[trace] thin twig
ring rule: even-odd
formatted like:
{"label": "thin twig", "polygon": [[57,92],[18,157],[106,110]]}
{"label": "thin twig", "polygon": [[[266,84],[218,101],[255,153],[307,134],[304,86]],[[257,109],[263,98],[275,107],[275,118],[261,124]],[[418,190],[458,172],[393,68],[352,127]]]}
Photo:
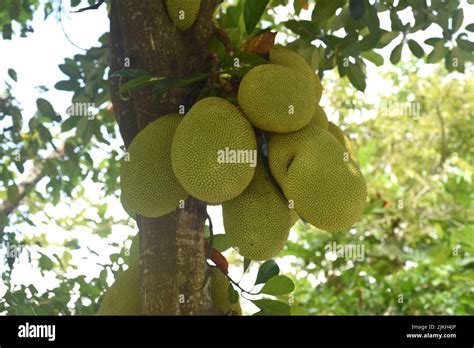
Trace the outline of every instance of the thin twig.
{"label": "thin twig", "polygon": [[217,37],[224,45],[224,46],[229,53],[230,57],[233,57],[235,54],[235,50],[230,39],[226,33],[222,30],[219,28],[215,27],[215,33]]}
{"label": "thin twig", "polygon": [[71,13],[78,13],[90,10],[96,10],[106,1],[104,0],[99,0],[98,3],[95,4],[78,10],[76,11],[71,11]]}

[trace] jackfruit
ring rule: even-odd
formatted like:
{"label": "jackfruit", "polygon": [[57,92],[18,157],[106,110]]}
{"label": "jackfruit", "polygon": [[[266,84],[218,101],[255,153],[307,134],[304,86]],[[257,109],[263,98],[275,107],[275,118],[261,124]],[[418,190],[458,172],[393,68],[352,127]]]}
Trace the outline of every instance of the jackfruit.
{"label": "jackfruit", "polygon": [[266,177],[263,165],[259,160],[254,178],[247,189],[240,196],[222,204],[225,232],[231,245],[238,249],[239,254],[251,260],[266,260],[274,257],[281,251],[287,240],[290,229],[297,218],[294,210],[289,209],[287,200],[273,187],[270,179]]}
{"label": "jackfruit", "polygon": [[283,133],[292,132],[301,129],[309,123],[315,112],[316,102],[313,80],[294,69],[275,64],[258,65],[248,72],[244,77],[241,82],[238,93],[238,99],[239,105],[244,113],[253,125],[263,130],[278,133]]}
{"label": "jackfruit", "polygon": [[183,117],[177,114],[171,114],[159,118],[143,129],[133,140],[128,149],[129,161],[122,161],[121,172],[121,186],[124,206],[131,211],[147,217],[158,217],[169,213],[176,209],[189,195],[176,179],[172,169],[170,157],[172,137]]}
{"label": "jackfruit", "polygon": [[322,95],[323,89],[319,78],[314,71],[302,56],[295,52],[291,50],[285,48],[279,47],[273,47],[269,53],[269,58],[272,63],[292,68],[302,73],[306,76],[313,80],[314,88],[315,90],[316,102],[318,105]]}
{"label": "jackfruit", "polygon": [[185,31],[189,29],[193,25],[197,18],[199,12],[201,0],[166,0],[166,4],[169,15],[173,22],[181,31]]}
{"label": "jackfruit", "polygon": [[252,126],[241,112],[234,105],[223,99],[215,97],[211,97],[200,100],[193,106],[178,127],[172,142],[172,149],[171,153],[173,170],[182,186],[193,196],[208,203],[221,203],[231,199],[242,193],[249,184],[254,174],[256,161],[256,138]]}
{"label": "jackfruit", "polygon": [[367,192],[366,185],[362,174],[354,161],[345,154],[345,149],[341,147],[339,142],[327,131],[312,124],[300,131],[283,135],[275,135],[270,139],[268,151],[271,171],[282,189],[287,199],[294,204],[294,209],[299,216],[318,228],[332,232],[348,229],[358,220],[365,205]]}
{"label": "jackfruit", "polygon": [[328,130],[338,141],[344,148],[345,150],[350,156],[354,161],[356,160],[352,145],[349,139],[338,126],[331,122],[330,123],[329,121]]}
{"label": "jackfruit", "polygon": [[239,300],[235,303],[231,303],[229,299],[229,290],[230,282],[220,270],[214,267],[211,270],[211,297],[212,301],[217,308],[222,314],[229,315],[242,315],[242,313]]}
{"label": "jackfruit", "polygon": [[316,111],[310,124],[312,123],[313,124],[319,127],[327,130],[329,125],[328,119],[326,114],[324,110],[321,106],[317,105],[316,107]]}
{"label": "jackfruit", "polygon": [[110,288],[106,291],[97,315],[142,315],[140,285],[140,275],[138,262],[130,266],[127,270],[120,274]]}

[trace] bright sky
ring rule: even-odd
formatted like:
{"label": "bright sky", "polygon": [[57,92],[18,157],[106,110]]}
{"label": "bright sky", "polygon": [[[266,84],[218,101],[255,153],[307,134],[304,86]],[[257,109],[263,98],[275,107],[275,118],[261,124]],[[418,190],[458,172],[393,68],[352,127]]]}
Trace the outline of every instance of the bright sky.
{"label": "bright sky", "polygon": [[[42,11],[38,11],[33,23],[35,31],[26,38],[15,37],[12,41],[0,40],[0,81],[9,81],[13,86],[13,93],[21,105],[24,117],[29,119],[36,111],[36,99],[42,97],[50,101],[56,110],[64,116],[67,108],[70,104],[72,93],[54,90],[54,84],[65,77],[57,66],[63,63],[64,58],[83,52],[72,45],[66,38],[58,22],[52,16],[44,22],[42,16]],[[84,274],[91,276],[97,274],[102,268],[97,264],[108,263],[108,255],[119,250],[107,244],[111,242],[123,243],[131,233],[136,233],[136,229],[121,225],[114,226],[112,236],[106,240],[101,239],[88,228],[78,227],[67,233],[57,226],[48,222],[42,214],[38,214],[36,229],[26,224],[18,227],[28,237],[46,233],[49,242],[61,245],[64,239],[74,237],[79,239],[81,249],[72,252],[74,264],[78,265],[78,270],[69,270],[68,275],[73,276]],[[65,31],[70,39],[79,47],[88,48],[98,44],[97,38],[108,30],[109,25],[105,5],[97,11],[89,11],[78,14],[71,14],[67,6],[62,17]],[[14,282],[26,285],[32,283],[41,291],[56,286],[52,273],[43,278],[29,262],[25,253],[13,275]],[[380,76],[381,69],[369,63],[367,90],[365,94],[360,96],[375,102],[381,93],[391,93],[391,85]],[[126,214],[117,200],[103,197],[99,186],[89,181],[84,184],[89,199],[93,202],[103,202],[105,198],[109,206],[109,213],[118,218],[124,218]],[[64,202],[55,207],[48,205],[46,212],[54,216],[73,215],[87,206],[87,202]],[[210,206],[208,209],[212,218],[216,233],[223,233],[222,215],[220,206]],[[415,34],[414,39],[421,42],[428,37],[441,36],[441,31],[434,25],[428,34]],[[277,260],[283,272],[290,272],[292,256]],[[281,7],[276,9],[277,21],[284,21],[290,19],[286,8]],[[470,19],[474,18],[474,6],[468,6],[465,2],[464,17]],[[7,75],[8,68],[14,68],[18,75],[18,82],[14,83]],[[387,61],[391,50],[399,41],[397,39],[382,52]],[[52,246],[47,249],[48,256],[55,252],[60,255],[62,251],[61,247]],[[388,30],[388,14],[381,14],[381,25]],[[401,18],[404,23],[412,19],[411,13],[405,10]],[[312,7],[307,11],[302,11],[300,18],[310,20]],[[240,269],[235,268],[230,271],[235,280],[240,278]],[[328,113],[331,120],[337,120],[337,113],[329,108]],[[112,146],[121,155],[121,142],[115,141]],[[432,70],[432,66],[426,65],[419,74],[427,73]],[[405,46],[403,59],[409,59],[411,54]],[[49,90],[41,94],[37,86],[46,86]],[[103,158],[106,153],[93,153],[93,158]],[[88,247],[101,253],[96,257],[88,251]],[[243,310],[254,311],[252,305],[245,305]],[[305,275],[311,280],[317,283],[315,275]],[[284,37],[280,35],[276,37],[280,43],[284,42]],[[348,122],[361,122],[361,119],[354,118]],[[0,282],[0,296],[5,290]],[[369,117],[375,116],[369,112],[364,116]],[[424,45],[425,51],[429,52],[429,46]],[[327,99],[323,98],[323,104],[327,103]],[[39,254],[31,256],[38,258]],[[250,282],[253,277],[247,277]]]}

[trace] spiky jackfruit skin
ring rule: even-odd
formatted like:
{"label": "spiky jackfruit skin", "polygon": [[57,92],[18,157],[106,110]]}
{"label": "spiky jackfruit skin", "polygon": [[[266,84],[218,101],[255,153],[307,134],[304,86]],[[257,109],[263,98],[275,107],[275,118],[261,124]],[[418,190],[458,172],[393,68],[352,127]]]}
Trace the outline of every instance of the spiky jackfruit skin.
{"label": "spiky jackfruit skin", "polygon": [[318,105],[322,95],[323,88],[319,78],[314,71],[302,56],[295,52],[291,50],[285,48],[279,47],[273,47],[269,53],[269,58],[272,63],[292,68],[302,73],[309,78],[313,80],[313,83],[315,91],[316,102]]}
{"label": "spiky jackfruit skin", "polygon": [[228,294],[228,290],[230,283],[229,281],[219,269],[213,267],[211,270],[211,298],[214,304],[221,313],[225,315],[242,315],[242,313],[239,300],[235,303],[230,302]]}
{"label": "spiky jackfruit skin", "polygon": [[327,130],[329,125],[329,122],[326,114],[324,110],[321,106],[317,105],[316,107],[316,111],[310,123]]}
{"label": "spiky jackfruit skin", "polygon": [[220,153],[227,150],[243,151],[256,157],[256,138],[252,126],[241,112],[234,105],[223,99],[215,97],[211,97],[200,100],[193,106],[180,124],[173,139],[171,155],[173,168],[177,178],[184,188],[193,196],[206,202],[218,204],[234,198],[246,189],[253,177],[255,169],[251,163],[220,163]]}
{"label": "spiky jackfruit skin", "polygon": [[354,161],[356,160],[352,145],[349,139],[338,126],[331,122],[330,123],[329,121],[328,130],[338,141],[344,148],[345,150],[350,156]]}
{"label": "spiky jackfruit skin", "polygon": [[185,31],[192,27],[197,18],[199,12],[201,0],[166,0],[166,2],[168,13],[173,22],[181,31]]}
{"label": "spiky jackfruit skin", "polygon": [[123,160],[121,166],[121,179],[122,199],[125,207],[132,212],[148,217],[157,217],[170,213],[178,207],[181,201],[187,198],[188,194],[179,183],[173,172],[171,162],[171,144],[174,133],[183,118],[180,114],[171,114],[159,118],[147,126],[135,137],[127,150],[129,154],[129,161]]}
{"label": "spiky jackfruit skin", "polygon": [[244,77],[241,82],[238,93],[238,101],[240,107],[252,124],[261,129],[272,132],[279,133],[283,133],[292,132],[301,129],[309,123],[315,111],[316,103],[315,93],[313,81],[303,74],[291,68],[274,64],[258,65],[248,72]]}
{"label": "spiky jackfruit skin", "polygon": [[105,294],[98,312],[98,315],[142,315],[140,288],[140,276],[138,262],[133,264],[125,271],[118,276],[115,281]]}
{"label": "spiky jackfruit skin", "polygon": [[297,218],[295,212],[289,208],[286,200],[272,185],[270,179],[266,177],[263,165],[259,160],[254,178],[247,189],[240,195],[234,199],[222,204],[225,231],[231,245],[238,250],[239,254],[251,260],[266,260],[275,257],[283,248],[287,240],[290,229]]}
{"label": "spiky jackfruit skin", "polygon": [[333,136],[327,131],[314,125],[310,125],[301,131],[283,135],[274,135],[269,142],[269,162],[272,173],[282,188],[286,198],[294,203],[294,209],[299,216],[318,228],[332,232],[349,229],[359,219],[365,205],[367,192],[365,181],[361,172],[353,160],[347,157],[345,150]]}

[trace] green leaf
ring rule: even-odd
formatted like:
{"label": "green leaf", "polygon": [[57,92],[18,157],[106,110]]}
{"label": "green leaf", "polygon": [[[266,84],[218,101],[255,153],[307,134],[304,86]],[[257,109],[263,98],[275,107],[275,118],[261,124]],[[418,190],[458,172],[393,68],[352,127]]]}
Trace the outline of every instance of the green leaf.
{"label": "green leaf", "polygon": [[39,265],[40,269],[48,271],[52,270],[54,266],[54,262],[47,256],[44,254],[42,254],[39,260]]}
{"label": "green leaf", "polygon": [[452,18],[452,25],[451,32],[453,32],[453,33],[459,30],[462,24],[464,19],[464,15],[463,10],[461,7],[460,9],[456,10],[453,15]]}
{"label": "green leaf", "polygon": [[133,78],[143,76],[148,76],[152,75],[148,72],[144,70],[140,69],[124,69],[116,71],[109,76],[111,77],[124,77]]}
{"label": "green leaf", "polygon": [[404,26],[395,10],[393,10],[390,12],[390,16],[392,27],[392,31],[403,31],[404,27]]}
{"label": "green leaf", "polygon": [[358,90],[363,91],[365,90],[366,86],[366,78],[364,70],[362,66],[362,62],[359,60],[354,64],[349,64],[349,65],[346,70],[347,75],[353,86],[357,88]]}
{"label": "green leaf", "polygon": [[66,81],[60,81],[55,84],[55,88],[59,90],[68,91],[75,91],[79,89],[80,88],[80,84],[75,80],[68,80]]}
{"label": "green leaf", "polygon": [[473,32],[474,32],[474,23],[470,23],[472,24],[467,25],[465,29],[468,31]]}
{"label": "green leaf", "polygon": [[10,77],[11,78],[16,82],[17,82],[17,74],[15,70],[13,69],[8,69],[8,74]]}
{"label": "green leaf", "polygon": [[377,47],[378,48],[382,48],[389,44],[394,39],[399,36],[400,32],[396,31],[392,31],[390,32],[386,32],[381,36],[379,44]]}
{"label": "green leaf", "polygon": [[231,283],[229,283],[228,292],[228,297],[230,302],[232,303],[236,303],[238,301],[239,297],[239,295],[237,291],[236,291]]}
{"label": "green leaf", "polygon": [[277,264],[274,260],[268,260],[263,263],[260,267],[257,276],[255,284],[256,285],[264,283],[269,279],[274,276],[278,274],[280,270]]}
{"label": "green leaf", "polygon": [[428,63],[434,63],[438,62],[445,57],[448,52],[448,49],[444,46],[444,42],[442,41],[438,41],[435,46],[431,53],[428,55],[427,60]]}
{"label": "green leaf", "polygon": [[81,73],[79,69],[76,65],[65,64],[61,64],[60,66],[59,64],[59,69],[66,75],[73,79],[77,79],[81,78]]}
{"label": "green leaf", "polygon": [[278,301],[267,299],[261,299],[259,300],[254,300],[251,302],[257,306],[257,307],[261,309],[261,311],[259,315],[289,315],[291,314],[291,310],[289,305],[285,303]]}
{"label": "green leaf", "polygon": [[141,76],[133,79],[127,82],[120,87],[119,92],[119,93],[123,94],[124,93],[142,89],[155,84],[159,81],[166,80],[166,78],[162,77],[155,77],[147,75],[148,76]]}
{"label": "green leaf", "polygon": [[390,60],[395,66],[401,59],[403,46],[403,42],[402,42],[396,46],[392,51],[390,56]]}
{"label": "green leaf", "polygon": [[219,251],[220,252],[222,252],[230,248],[231,246],[229,241],[226,235],[224,234],[215,234],[213,238],[213,247]]}
{"label": "green leaf", "polygon": [[379,54],[374,51],[367,51],[361,53],[361,56],[369,60],[377,66],[382,66],[384,62],[384,60],[383,56]]}
{"label": "green leaf", "polygon": [[366,9],[365,4],[365,0],[350,0],[349,6],[351,15],[353,19],[357,20],[361,19],[364,15]]}
{"label": "green leaf", "polygon": [[245,26],[247,34],[251,34],[254,29],[260,20],[264,12],[269,0],[246,0],[244,7],[244,18]]}
{"label": "green leaf", "polygon": [[288,294],[292,292],[296,288],[292,280],[286,276],[282,275],[277,275],[267,280],[267,281],[263,287],[259,292],[262,293],[277,296]]}
{"label": "green leaf", "polygon": [[14,184],[7,187],[7,194],[8,202],[12,204],[14,204],[18,201],[19,197],[19,192],[18,187]]}
{"label": "green leaf", "polygon": [[50,118],[52,120],[57,121],[61,121],[61,117],[56,114],[53,107],[50,103],[50,102],[45,99],[41,98],[38,98],[36,102],[37,107],[41,114],[46,117]]}
{"label": "green leaf", "polygon": [[326,21],[332,17],[336,13],[337,9],[344,5],[345,0],[318,0],[316,4],[312,13],[312,21],[318,24]]}
{"label": "green leaf", "polygon": [[470,52],[474,52],[474,42],[469,41],[469,40],[462,39],[461,37],[457,37],[456,41],[459,47],[465,51]]}
{"label": "green leaf", "polygon": [[408,43],[409,48],[414,55],[418,58],[420,58],[424,56],[424,51],[422,47],[415,41],[413,40],[409,40]]}

